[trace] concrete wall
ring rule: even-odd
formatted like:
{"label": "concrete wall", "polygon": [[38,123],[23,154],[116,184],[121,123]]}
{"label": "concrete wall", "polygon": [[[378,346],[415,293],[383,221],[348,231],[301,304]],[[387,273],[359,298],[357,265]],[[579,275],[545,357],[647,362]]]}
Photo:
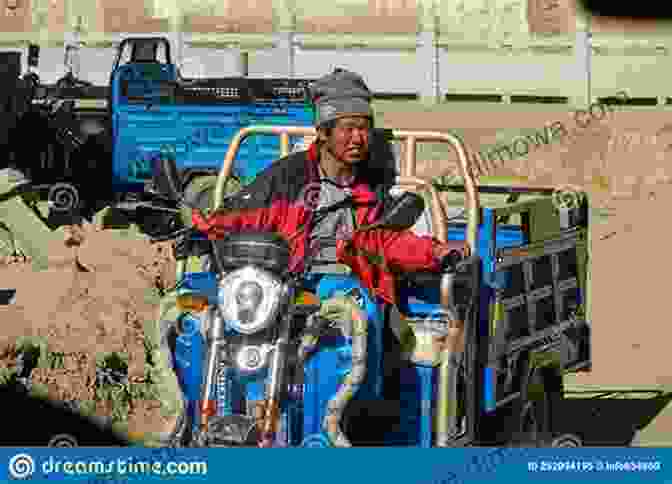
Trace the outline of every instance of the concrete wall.
{"label": "concrete wall", "polygon": [[28,41],[40,43],[42,50],[41,74],[46,82],[54,82],[63,72],[63,44],[77,38],[87,44],[81,49],[82,76],[97,84],[106,84],[116,42],[128,35],[169,35],[175,58],[186,76],[230,76],[239,73],[239,51],[248,51],[250,76],[316,77],[338,65],[361,72],[375,91],[393,93],[414,93],[432,101],[450,94],[500,94],[505,101],[512,95],[559,96],[581,103],[625,89],[633,97],[667,97],[666,71],[669,60],[670,28],[659,24],[626,26],[597,19],[589,22],[571,0],[343,0],[327,2],[301,0],[198,0],[0,0],[0,50],[24,49]]}

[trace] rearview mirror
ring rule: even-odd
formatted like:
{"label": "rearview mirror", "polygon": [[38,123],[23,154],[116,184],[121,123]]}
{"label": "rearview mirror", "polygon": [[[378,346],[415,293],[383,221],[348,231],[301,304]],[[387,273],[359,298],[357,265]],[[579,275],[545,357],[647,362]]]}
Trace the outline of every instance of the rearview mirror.
{"label": "rearview mirror", "polygon": [[161,156],[153,160],[153,175],[152,177],[155,190],[161,195],[173,201],[178,202],[182,200],[182,179],[175,161],[172,157]]}
{"label": "rearview mirror", "polygon": [[394,201],[392,205],[383,215],[379,221],[365,228],[368,229],[382,228],[397,231],[402,231],[412,228],[425,210],[425,203],[423,198],[417,194],[412,192],[404,192],[399,198]]}

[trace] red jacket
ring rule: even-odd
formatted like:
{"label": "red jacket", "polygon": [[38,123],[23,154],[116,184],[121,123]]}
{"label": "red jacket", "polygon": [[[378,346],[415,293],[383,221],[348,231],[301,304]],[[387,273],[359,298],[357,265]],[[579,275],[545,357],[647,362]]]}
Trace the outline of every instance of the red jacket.
{"label": "red jacket", "polygon": [[[319,179],[317,166],[318,154],[316,145],[312,145],[308,151],[295,153],[277,161],[257,176],[254,181],[224,202],[223,209],[204,218],[194,211],[193,222],[195,227],[206,234],[210,240],[219,238],[229,232],[253,230],[278,232],[288,239],[293,257],[290,266],[290,271],[302,271],[308,245],[313,211],[310,210],[310,187],[316,187]],[[340,241],[337,248],[339,262],[348,265],[374,295],[391,304],[396,304],[395,279],[389,268],[393,267],[407,272],[420,271],[438,271],[440,262],[434,256],[434,248],[438,241],[429,236],[418,236],[409,230],[401,232],[379,229],[366,232],[356,233],[352,239],[350,249],[345,241]],[[382,213],[382,194],[374,192],[372,184],[361,178],[352,190],[355,201],[370,201],[371,205],[358,207],[356,211],[357,226],[373,223]],[[382,256],[383,264],[372,260],[371,254]]]}

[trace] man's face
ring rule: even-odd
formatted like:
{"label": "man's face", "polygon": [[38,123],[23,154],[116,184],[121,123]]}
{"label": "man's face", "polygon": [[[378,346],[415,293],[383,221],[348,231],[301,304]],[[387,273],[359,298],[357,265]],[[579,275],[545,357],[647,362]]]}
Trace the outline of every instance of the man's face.
{"label": "man's face", "polygon": [[326,137],[326,147],[338,160],[346,164],[356,164],[368,157],[369,145],[369,136],[371,127],[370,118],[363,117],[350,117],[338,119],[330,135]]}

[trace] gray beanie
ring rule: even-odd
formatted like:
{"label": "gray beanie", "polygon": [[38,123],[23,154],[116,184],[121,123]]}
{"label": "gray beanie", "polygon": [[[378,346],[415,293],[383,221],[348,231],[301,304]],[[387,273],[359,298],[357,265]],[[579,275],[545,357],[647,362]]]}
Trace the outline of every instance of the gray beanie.
{"label": "gray beanie", "polygon": [[363,116],[374,117],[370,104],[373,95],[360,75],[343,69],[335,69],[333,73],[326,75],[312,83],[310,87],[310,96],[315,108],[315,125],[319,126],[327,122],[346,116]]}

